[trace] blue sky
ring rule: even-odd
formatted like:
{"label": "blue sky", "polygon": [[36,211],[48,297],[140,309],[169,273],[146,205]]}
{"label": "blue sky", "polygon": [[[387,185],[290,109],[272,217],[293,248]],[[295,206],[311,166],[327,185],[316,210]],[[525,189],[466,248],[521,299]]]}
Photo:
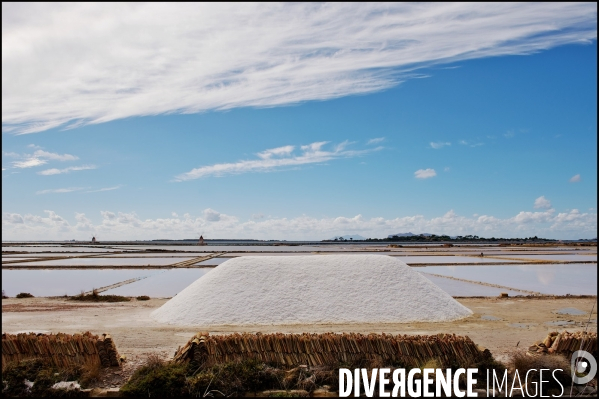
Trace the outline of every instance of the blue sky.
{"label": "blue sky", "polygon": [[[3,240],[40,239],[125,239],[192,238],[201,233],[210,238],[321,239],[349,233],[378,238],[401,231],[510,237],[593,238],[597,230],[597,81],[596,4],[508,4],[478,9],[470,5],[259,5],[234,11],[218,6],[103,6],[3,5],[3,83],[2,186]],[[180,30],[162,35],[151,33],[174,19]],[[185,29],[187,16],[194,13],[205,23]],[[293,15],[287,26],[279,20]]]}

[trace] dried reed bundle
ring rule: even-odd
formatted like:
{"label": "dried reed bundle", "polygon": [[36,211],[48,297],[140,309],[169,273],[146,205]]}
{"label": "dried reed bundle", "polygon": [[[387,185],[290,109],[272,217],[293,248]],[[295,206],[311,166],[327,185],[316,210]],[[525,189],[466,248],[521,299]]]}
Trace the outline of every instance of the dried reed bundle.
{"label": "dried reed bundle", "polygon": [[528,351],[532,353],[554,353],[563,354],[569,357],[574,352],[582,349],[592,354],[596,355],[597,351],[597,333],[595,332],[578,331],[572,332],[565,331],[560,333],[551,331],[543,341],[537,341],[536,343],[529,347]]}
{"label": "dried reed bundle", "polygon": [[209,364],[217,364],[246,359],[255,359],[284,366],[293,366],[304,364],[312,366],[331,365],[341,363],[352,363],[366,360],[386,364],[402,364],[406,366],[416,367],[431,359],[436,359],[445,365],[456,364],[467,364],[481,358],[483,352],[467,337],[457,336],[453,334],[443,334],[427,336],[420,336],[377,334],[366,335],[353,333],[347,334],[326,333],[322,334],[284,334],[280,333],[268,334],[236,334],[211,336],[206,332],[199,332],[183,348],[179,348],[174,357],[175,362],[193,361]]}
{"label": "dried reed bundle", "polygon": [[17,362],[28,359],[40,358],[51,361],[55,365],[59,367],[65,367],[73,365],[94,364],[106,367],[119,365],[119,355],[115,345],[110,336],[106,334],[99,336],[86,332],[81,334],[38,334],[32,333],[10,334],[2,333],[2,370],[9,362]]}

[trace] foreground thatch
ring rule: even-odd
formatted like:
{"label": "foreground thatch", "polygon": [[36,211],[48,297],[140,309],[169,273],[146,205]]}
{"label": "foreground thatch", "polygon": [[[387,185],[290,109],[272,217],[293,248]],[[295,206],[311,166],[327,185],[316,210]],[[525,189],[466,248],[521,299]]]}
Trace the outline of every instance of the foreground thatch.
{"label": "foreground thatch", "polygon": [[562,354],[568,357],[572,355],[573,352],[580,350],[584,350],[595,355],[597,354],[597,333],[595,332],[578,331],[572,332],[565,331],[560,333],[551,331],[543,341],[538,341],[528,348],[530,353],[551,353]]}
{"label": "foreground thatch", "polygon": [[191,361],[208,364],[219,364],[235,361],[253,359],[263,362],[283,366],[309,365],[316,366],[346,363],[353,363],[363,360],[375,361],[384,364],[400,364],[407,367],[417,367],[430,359],[436,359],[445,366],[460,364],[469,364],[481,359],[485,355],[469,337],[452,334],[442,334],[427,336],[419,336],[376,334],[363,335],[354,333],[346,334],[325,333],[321,334],[284,334],[280,333],[270,334],[252,334],[210,335],[206,332],[200,332],[175,354],[175,362]]}
{"label": "foreground thatch", "polygon": [[47,334],[23,333],[14,335],[6,333],[2,334],[2,370],[11,362],[18,362],[28,359],[40,359],[48,361],[58,367],[65,367],[73,365],[80,365],[88,363],[101,365],[102,367],[119,366],[119,355],[115,345],[110,335],[104,334],[99,336],[86,332],[82,334]]}

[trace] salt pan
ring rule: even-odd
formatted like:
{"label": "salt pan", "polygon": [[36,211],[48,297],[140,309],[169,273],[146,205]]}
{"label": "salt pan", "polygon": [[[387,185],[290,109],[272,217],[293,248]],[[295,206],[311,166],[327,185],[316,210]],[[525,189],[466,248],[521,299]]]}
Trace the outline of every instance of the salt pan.
{"label": "salt pan", "polygon": [[429,280],[413,270],[402,261],[383,255],[313,255],[305,256],[239,257],[226,261],[194,282],[161,307],[152,313],[152,318],[163,323],[192,326],[327,324],[433,322],[454,321],[468,316],[473,313]]}

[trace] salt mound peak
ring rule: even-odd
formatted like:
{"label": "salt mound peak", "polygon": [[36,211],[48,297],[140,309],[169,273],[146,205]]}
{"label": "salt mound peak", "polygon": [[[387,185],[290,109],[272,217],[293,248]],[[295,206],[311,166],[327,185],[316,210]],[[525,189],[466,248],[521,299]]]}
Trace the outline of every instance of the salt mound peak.
{"label": "salt mound peak", "polygon": [[453,321],[469,316],[472,312],[426,278],[401,261],[385,255],[312,255],[308,256],[243,256],[226,261],[194,282],[151,314],[152,319],[163,323],[192,326],[252,325],[334,324],[429,322]]}

